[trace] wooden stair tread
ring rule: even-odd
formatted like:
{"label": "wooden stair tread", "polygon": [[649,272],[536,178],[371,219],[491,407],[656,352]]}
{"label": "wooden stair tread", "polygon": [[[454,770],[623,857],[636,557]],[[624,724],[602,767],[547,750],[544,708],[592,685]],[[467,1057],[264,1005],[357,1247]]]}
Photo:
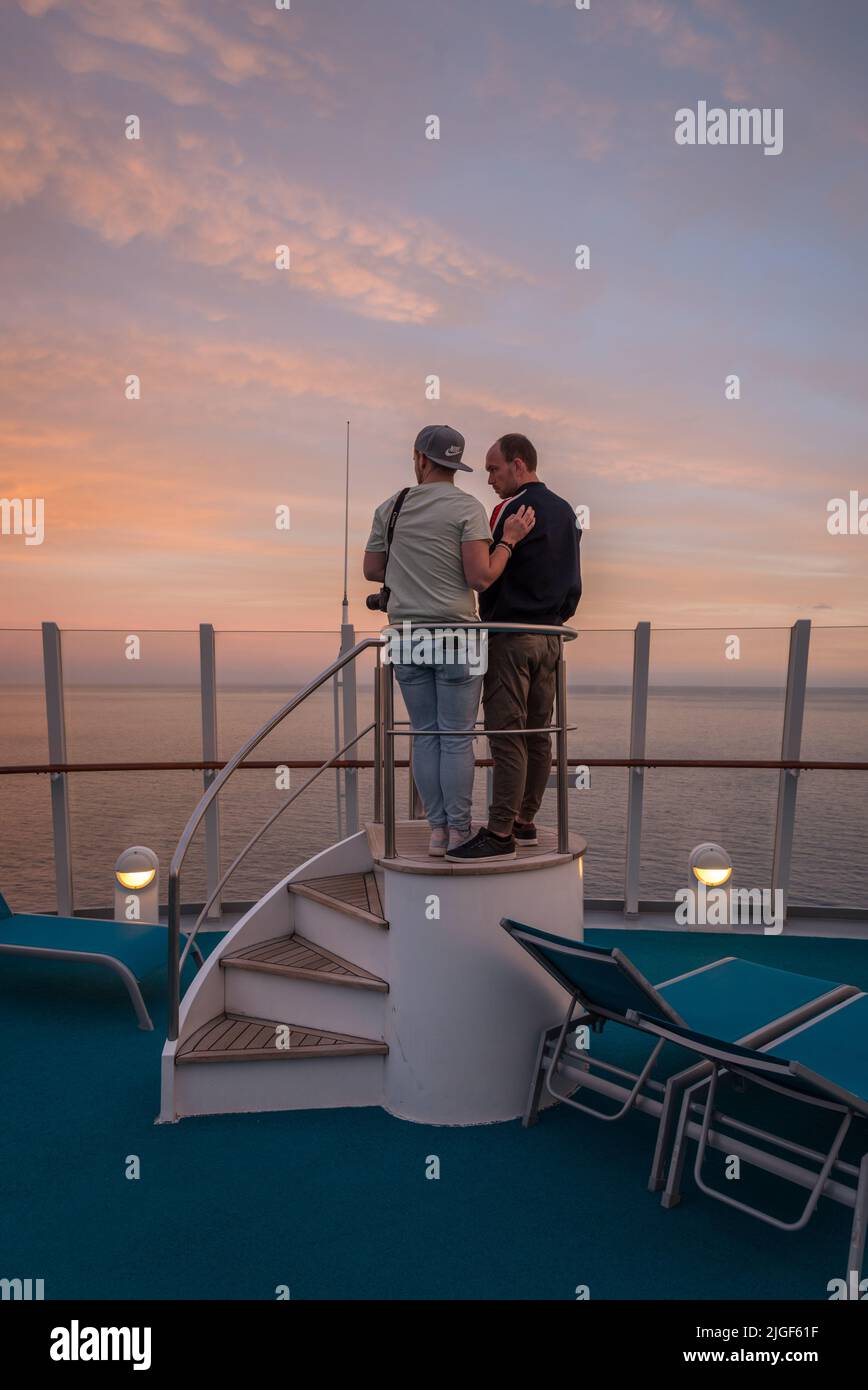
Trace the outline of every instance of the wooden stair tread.
{"label": "wooden stair tread", "polygon": [[385,992],[389,989],[386,981],[326,948],[296,934],[280,936],[245,948],[221,958],[221,967],[244,969],[276,974],[288,977]]}
{"label": "wooden stair tread", "polygon": [[[176,1056],[176,1063],[218,1061],[293,1060],[363,1055],[385,1055],[389,1049],[385,1042],[301,1025],[284,1024],[237,1014],[221,1014],[207,1022],[183,1042]],[[288,1048],[277,1048],[277,1030],[288,1026],[290,1044]]]}
{"label": "wooden stair tread", "polygon": [[290,883],[288,887],[290,892],[309,898],[349,915],[381,927],[389,927],[385,918],[376,878],[373,872],[318,877]]}

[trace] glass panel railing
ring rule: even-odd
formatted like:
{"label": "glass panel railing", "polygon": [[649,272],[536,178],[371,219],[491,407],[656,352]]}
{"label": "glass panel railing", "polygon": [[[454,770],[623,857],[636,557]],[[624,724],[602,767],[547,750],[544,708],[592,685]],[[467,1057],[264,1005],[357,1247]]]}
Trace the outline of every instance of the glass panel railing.
{"label": "glass panel railing", "polygon": [[[569,722],[577,726],[568,736],[568,752],[570,759],[623,758],[629,755],[632,668],[634,633],[629,630],[581,631],[576,641],[565,644],[568,696]],[[623,894],[626,823],[627,772],[622,768],[589,767],[587,775],[570,767],[568,798],[570,829],[584,837],[590,846],[584,864],[584,891],[587,898],[613,899]],[[539,818],[542,824],[556,826],[557,807],[556,790],[548,789]]]}
{"label": "glass panel railing", "polygon": [[[68,758],[71,763],[168,762],[201,758],[201,713],[198,632],[116,631],[69,631],[62,632]],[[70,819],[76,910],[113,907],[113,869],[119,853],[132,844],[145,844],[159,855],[161,871],[161,901],[165,902],[168,867],[176,841],[202,790],[202,773],[157,771],[77,773],[69,778]],[[201,895],[204,885],[201,846],[193,846],[186,890],[192,900]]]}
{"label": "glass panel railing", "polygon": [[167,761],[201,757],[201,713],[199,683],[199,645],[197,632],[97,632],[64,630],[62,638],[68,754],[71,762],[120,762]]}
{"label": "glass panel railing", "polygon": [[[14,774],[0,777],[0,823],[4,829],[0,841],[0,890],[15,910],[34,912],[54,909],[55,889],[51,828],[50,777]],[[40,630],[0,630],[0,765],[44,764],[49,760],[43,682],[42,639]]]}
{"label": "glass panel railing", "polygon": [[706,840],[723,845],[733,861],[732,887],[761,888],[770,887],[778,772],[754,769],[649,769],[646,773],[643,810],[641,899],[670,902],[678,889],[689,886],[688,863],[692,849]]}
{"label": "glass panel railing", "polygon": [[[795,904],[845,906],[868,909],[868,888],[863,870],[865,845],[868,840],[868,773],[854,771],[807,771],[799,775],[789,901]],[[811,640],[802,742],[802,757],[836,761],[868,761],[868,628],[813,628]]]}
{"label": "glass panel railing", "polygon": [[239,631],[218,629],[216,635],[218,684],[224,689],[233,687],[270,689],[279,691],[278,704],[282,703],[333,661],[339,652],[340,634],[338,630]]}
{"label": "glass panel railing", "polygon": [[[202,757],[198,630],[183,632],[63,632],[68,758],[73,762],[178,761]],[[647,743],[648,757],[777,758],[780,754],[789,629],[719,629],[708,631],[652,630]],[[689,851],[702,839],[720,840],[735,860],[735,883],[763,887],[770,879],[778,773],[759,769],[650,770],[645,774],[641,898],[669,899],[685,881]],[[113,864],[120,850],[133,843],[149,844],[165,869],[187,817],[202,793],[202,772],[77,773],[68,778],[77,909],[110,907]],[[859,867],[868,827],[868,780],[862,772],[804,772],[798,784],[790,898],[794,904],[865,907],[866,893]],[[226,758],[296,690],[334,658],[341,639],[333,632],[217,633],[219,757]],[[868,760],[868,629],[813,627],[802,751],[805,759]],[[567,648],[570,721],[578,726],[568,739],[572,758],[626,757],[629,751],[633,631],[585,631]],[[224,869],[285,792],[273,770],[286,761],[326,759],[335,748],[333,691],[330,686],[318,692],[256,751],[268,768],[238,773],[221,798]],[[0,856],[0,888],[24,911],[54,908],[54,865],[48,776],[0,777],[0,804],[5,830]],[[224,891],[226,901],[251,899],[272,885],[276,877],[335,840],[337,832],[336,777],[330,769],[268,833]],[[48,762],[40,631],[0,631],[0,763]],[[577,790],[570,774],[570,826],[589,840],[584,890],[589,898],[619,898],[623,891],[628,773],[624,769],[591,768],[590,785]],[[191,848],[184,880],[185,901],[200,901],[205,893],[204,842],[200,833]],[[372,718],[374,654],[364,653],[357,670],[358,728]],[[357,772],[360,825],[373,817],[373,773],[368,768]],[[487,815],[486,774],[478,771],[473,816]],[[548,790],[539,817],[542,824],[556,825],[556,794]],[[407,773],[398,770],[397,815],[407,815]],[[295,790],[313,769],[291,768],[290,787]],[[358,744],[358,757],[373,756],[370,735]],[[130,635],[142,640],[136,659],[128,659]],[[396,717],[407,718],[398,694]],[[488,753],[481,737],[476,755]]]}
{"label": "glass panel railing", "polygon": [[[780,757],[790,634],[788,629],[734,627],[697,630],[651,630],[646,756],[673,759],[775,759]],[[770,886],[778,773],[760,769],[649,769],[645,773],[640,898],[667,901],[688,881],[688,860],[693,847],[706,840],[722,843],[734,861],[733,885],[762,888]]]}
{"label": "glass panel railing", "polygon": [[[202,794],[202,772],[160,771],[131,773],[78,773],[70,777],[71,831],[76,912],[114,909],[114,867],[120,852],[133,845],[145,845],[158,855],[160,868],[160,903],[165,906],[171,857],[190,813]],[[202,838],[192,844],[185,866],[185,903],[204,899],[205,874]]]}
{"label": "glass panel railing", "polygon": [[650,652],[647,739],[648,756],[691,759],[718,758],[770,759],[780,757],[781,739],[789,645],[789,629],[742,629],[732,627],[697,631],[652,629]]}

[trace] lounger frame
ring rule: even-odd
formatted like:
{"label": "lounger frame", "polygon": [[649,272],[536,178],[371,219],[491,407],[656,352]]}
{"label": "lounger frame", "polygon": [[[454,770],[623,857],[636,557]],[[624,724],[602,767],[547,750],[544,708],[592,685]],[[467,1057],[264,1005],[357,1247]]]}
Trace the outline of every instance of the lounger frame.
{"label": "lounger frame", "polygon": [[[115,957],[107,954],[60,948],[51,948],[18,944],[0,943],[0,953],[29,957],[38,957],[89,963],[103,966],[119,976],[127,991],[134,1010],[139,1029],[153,1032],[153,1024],[145,1004],[137,978],[126,964]],[[198,964],[202,965],[203,959],[195,942],[192,949]]]}
{"label": "lounger frame", "polygon": [[[616,1013],[592,1003],[573,988],[564,1020],[542,1032],[522,1123],[527,1128],[537,1121],[544,1091],[552,1099],[607,1123],[624,1119],[634,1109],[652,1116],[659,1121],[647,1188],[655,1193],[665,1188],[667,1162],[686,1090],[710,1077],[713,1065],[704,1058],[661,1082],[650,1076],[665,1039],[656,1039],[638,1075],[582,1052],[568,1051],[569,1038],[575,1029],[586,1024],[599,1033],[607,1021],[642,1031],[635,1013]],[[737,1041],[740,1046],[757,1047],[781,1037],[803,1023],[859,992],[854,986],[842,985],[767,1023]],[[686,1025],[659,990],[732,961],[736,957],[726,956],[651,987],[631,961],[615,948],[610,956],[624,975],[640,987],[664,1019],[682,1027]],[[587,1089],[619,1102],[618,1109],[609,1113],[574,1099],[576,1090]],[[596,961],[600,958],[577,942],[564,949],[571,955]],[[556,1088],[554,1079],[562,1071],[572,1083],[571,1093]],[[542,959],[535,957],[563,987],[565,979]],[[577,1006],[583,1011],[574,1017]]]}
{"label": "lounger frame", "polygon": [[[697,1141],[694,1175],[695,1183],[706,1195],[784,1232],[804,1230],[823,1196],[853,1210],[846,1272],[861,1273],[868,1227],[868,1149],[857,1166],[840,1159],[840,1151],[855,1116],[868,1118],[868,1104],[797,1062],[759,1056],[749,1064],[723,1046],[702,1048],[708,1060],[708,1074],[684,1090],[662,1202],[668,1210],[679,1204],[688,1139]],[[720,1079],[728,1073],[743,1081],[784,1096],[787,1100],[840,1116],[840,1123],[826,1150],[811,1149],[757,1126],[746,1124],[716,1107]],[[796,1220],[785,1221],[770,1212],[709,1185],[702,1172],[709,1147],[808,1190],[806,1203]],[[685,1037],[649,1020],[636,1020],[639,1027],[662,1042],[669,1041],[690,1047]],[[821,1093],[813,1096],[778,1083],[787,1078],[803,1081]],[[779,1153],[746,1142],[740,1135],[759,1140]],[[809,1160],[813,1168],[792,1159]],[[822,1015],[810,1022],[822,1022]]]}

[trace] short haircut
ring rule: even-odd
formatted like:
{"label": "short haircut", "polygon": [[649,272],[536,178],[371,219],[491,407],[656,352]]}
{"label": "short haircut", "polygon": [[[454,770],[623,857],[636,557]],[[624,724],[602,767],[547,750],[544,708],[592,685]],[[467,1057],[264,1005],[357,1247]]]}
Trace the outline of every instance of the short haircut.
{"label": "short haircut", "polygon": [[530,440],[524,435],[517,433],[510,433],[504,435],[497,441],[504,459],[509,463],[519,459],[524,463],[529,472],[535,473],[537,469],[537,452]]}

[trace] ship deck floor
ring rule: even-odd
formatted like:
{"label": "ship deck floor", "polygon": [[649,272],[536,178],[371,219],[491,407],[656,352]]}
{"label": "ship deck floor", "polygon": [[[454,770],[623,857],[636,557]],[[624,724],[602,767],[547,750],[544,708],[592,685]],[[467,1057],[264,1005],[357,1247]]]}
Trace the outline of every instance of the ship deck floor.
{"label": "ship deck floor", "polygon": [[[290,1285],[292,1299],[575,1299],[577,1286],[587,1284],[592,1298],[822,1299],[845,1259],[850,1213],[825,1199],[805,1232],[787,1235],[702,1197],[688,1175],[682,1204],[668,1213],[646,1189],[650,1139],[645,1116],[607,1126],[560,1107],[527,1132],[517,1122],[468,1128],[434,1128],[401,1122],[376,1108],[210,1117],[157,1127],[159,1060],[164,1033],[164,983],[159,976],[144,988],[156,1031],[144,1034],[133,1025],[125,992],[93,970],[23,960],[1,964],[0,995],[4,1034],[2,1184],[4,1195],[3,1275],[45,1279],[45,1298],[274,1299],[277,1285]],[[868,952],[863,941],[822,935],[822,921],[778,937],[659,930],[641,920],[639,931],[592,911],[588,941],[621,947],[652,980],[661,980],[728,953],[868,989]],[[430,1154],[440,1158],[440,1180],[425,1179]],[[129,1155],[139,1156],[141,1177],[125,1177]]]}

